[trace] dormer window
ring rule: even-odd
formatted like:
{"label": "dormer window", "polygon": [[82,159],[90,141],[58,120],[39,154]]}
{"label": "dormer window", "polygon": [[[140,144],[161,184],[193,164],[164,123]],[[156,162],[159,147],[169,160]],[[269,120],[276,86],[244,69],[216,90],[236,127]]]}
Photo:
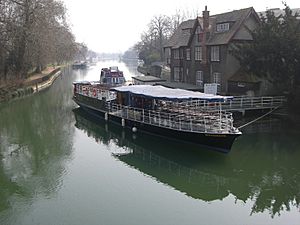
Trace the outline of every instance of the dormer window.
{"label": "dormer window", "polygon": [[195,35],[196,33],[196,37],[198,37],[197,41],[198,41],[199,44],[202,40],[203,34],[201,27],[198,25],[196,31]]}
{"label": "dormer window", "polygon": [[229,30],[229,23],[219,23],[221,24],[217,24],[216,29],[217,32],[224,32]]}

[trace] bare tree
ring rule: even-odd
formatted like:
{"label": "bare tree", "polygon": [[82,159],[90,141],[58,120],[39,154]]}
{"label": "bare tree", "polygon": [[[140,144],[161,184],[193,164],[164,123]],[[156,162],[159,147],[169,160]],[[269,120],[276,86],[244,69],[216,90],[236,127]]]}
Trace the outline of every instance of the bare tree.
{"label": "bare tree", "polygon": [[135,49],[138,53],[140,59],[144,60],[145,64],[150,64],[155,61],[164,61],[164,53],[163,48],[166,42],[178,27],[187,17],[187,13],[177,10],[175,14],[171,16],[162,15],[154,16],[148,25],[148,30],[141,35],[141,41],[134,46]]}
{"label": "bare tree", "polygon": [[26,77],[29,71],[35,70],[38,72],[44,68],[48,64],[60,63],[66,60],[71,60],[75,54],[76,49],[75,44],[75,39],[68,26],[66,19],[66,9],[63,3],[57,0],[0,0],[0,45],[1,49],[0,58],[0,76],[5,78],[14,74],[21,78]]}
{"label": "bare tree", "polygon": [[163,15],[158,15],[160,16],[155,16],[151,21],[149,25],[149,33],[151,37],[151,40],[154,40],[154,46],[159,49],[160,55],[160,59],[162,62],[164,57],[163,54],[163,46],[166,40],[170,37],[171,33],[171,18],[167,16]]}

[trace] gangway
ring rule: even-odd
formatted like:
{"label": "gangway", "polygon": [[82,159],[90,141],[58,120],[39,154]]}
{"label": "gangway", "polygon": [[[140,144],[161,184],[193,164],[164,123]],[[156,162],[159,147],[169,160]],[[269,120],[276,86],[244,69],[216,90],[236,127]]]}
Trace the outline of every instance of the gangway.
{"label": "gangway", "polygon": [[[200,108],[205,111],[209,112],[221,110],[227,112],[240,112],[244,113],[250,110],[267,110],[271,111],[272,110],[281,108],[285,105],[286,101],[286,96],[265,96],[259,97],[239,96],[235,96],[232,98],[230,98],[226,101],[221,103],[219,102],[208,102],[196,100],[194,101],[190,101],[191,106],[188,107]],[[186,110],[187,105],[179,103],[177,108]]]}
{"label": "gangway", "polygon": [[283,107],[286,102],[286,97],[284,96],[265,96],[259,97],[239,96],[234,96],[234,98],[230,101],[229,101],[222,103],[222,109],[228,111],[234,112],[235,111],[239,111],[260,110],[264,110],[262,109],[272,110],[276,108],[280,108]]}

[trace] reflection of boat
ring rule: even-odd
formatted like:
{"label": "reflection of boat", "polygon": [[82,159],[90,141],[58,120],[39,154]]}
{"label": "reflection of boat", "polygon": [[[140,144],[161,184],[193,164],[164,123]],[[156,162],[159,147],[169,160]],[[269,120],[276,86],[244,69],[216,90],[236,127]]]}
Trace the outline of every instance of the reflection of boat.
{"label": "reflection of boat", "polygon": [[[242,133],[233,126],[233,119],[232,114],[221,109],[221,103],[230,99],[229,97],[207,94],[179,89],[173,89],[160,86],[142,85],[136,85],[116,87],[104,86],[100,83],[92,83],[74,82],[74,101],[89,112],[97,115],[117,123],[124,127],[129,127],[134,133],[138,130],[173,139],[188,142],[192,142],[200,145],[204,145],[224,152],[229,152],[235,139]],[[220,109],[216,110],[213,106],[218,105]]]}
{"label": "reflection of boat", "polygon": [[[266,135],[259,141],[256,135],[243,136],[237,143],[237,147],[241,150],[234,152],[228,156],[211,151],[198,151],[194,145],[188,145],[181,143],[175,143],[169,140],[160,141],[159,137],[133,134],[127,130],[123,130],[113,123],[107,123],[85,113],[81,108],[74,110],[76,121],[76,127],[84,131],[99,142],[106,145],[115,144],[118,148],[109,148],[112,152],[113,156],[133,168],[148,176],[152,177],[156,180],[173,188],[193,198],[210,202],[216,200],[221,200],[225,198],[230,194],[234,195],[236,199],[244,202],[249,201],[253,201],[252,213],[268,211],[273,215],[293,206],[299,207],[300,197],[299,189],[300,187],[300,168],[298,163],[300,142],[288,145],[290,136],[276,138],[273,140],[274,134]],[[268,146],[272,146],[275,142],[276,147],[273,152]],[[126,153],[128,154],[118,154],[119,149]],[[292,155],[292,157],[286,157],[287,153]],[[281,147],[278,143],[284,143]],[[184,153],[182,147],[187,150]],[[253,166],[253,162],[256,162],[256,166]]]}

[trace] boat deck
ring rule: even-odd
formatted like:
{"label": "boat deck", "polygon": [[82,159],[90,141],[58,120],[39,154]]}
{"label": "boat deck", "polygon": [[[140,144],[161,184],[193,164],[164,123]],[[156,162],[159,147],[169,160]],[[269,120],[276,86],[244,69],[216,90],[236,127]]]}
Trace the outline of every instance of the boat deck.
{"label": "boat deck", "polygon": [[187,111],[182,110],[180,113],[176,112],[157,111],[140,109],[116,104],[112,103],[108,103],[107,107],[109,111],[109,114],[128,120],[140,122],[146,124],[177,130],[192,132],[207,133],[232,133],[236,131],[233,125],[233,121],[232,114],[227,112],[220,113],[208,112],[193,112],[186,110]]}

